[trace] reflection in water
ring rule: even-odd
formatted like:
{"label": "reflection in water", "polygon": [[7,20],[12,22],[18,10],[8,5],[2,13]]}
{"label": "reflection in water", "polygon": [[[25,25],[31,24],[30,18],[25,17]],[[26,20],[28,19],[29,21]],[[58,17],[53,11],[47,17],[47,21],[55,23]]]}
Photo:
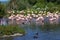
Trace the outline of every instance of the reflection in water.
{"label": "reflection in water", "polygon": [[13,37],[6,37],[4,38],[0,38],[0,40],[13,40]]}
{"label": "reflection in water", "polygon": [[9,38],[5,38],[5,40],[13,40],[13,37],[7,37]]}

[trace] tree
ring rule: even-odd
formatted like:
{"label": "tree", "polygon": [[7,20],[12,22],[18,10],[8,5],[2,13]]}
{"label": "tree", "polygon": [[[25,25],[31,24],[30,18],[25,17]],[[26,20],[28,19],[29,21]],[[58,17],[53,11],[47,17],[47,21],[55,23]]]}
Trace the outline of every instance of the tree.
{"label": "tree", "polygon": [[4,17],[6,14],[5,9],[6,11],[6,6],[0,3],[0,18]]}
{"label": "tree", "polygon": [[[52,5],[51,6],[53,6],[54,7],[55,5],[59,5],[60,4],[60,0],[10,0],[9,4],[8,4],[8,8],[9,10],[24,10],[24,9],[30,9],[30,8],[33,8],[34,6],[35,8],[45,8],[47,5],[50,4],[50,1]],[[49,7],[50,5],[49,5],[48,8],[51,8]],[[52,4],[52,3],[54,3]],[[53,4],[54,4],[54,5]],[[35,7],[36,6],[36,7]]]}
{"label": "tree", "polygon": [[30,6],[27,0],[10,0],[9,4],[7,5],[9,5],[8,8],[8,9],[13,10],[22,10],[28,8],[26,7],[30,7]]}
{"label": "tree", "polygon": [[35,5],[37,2],[37,0],[33,0],[32,2],[32,0],[28,0],[29,4],[31,5]]}

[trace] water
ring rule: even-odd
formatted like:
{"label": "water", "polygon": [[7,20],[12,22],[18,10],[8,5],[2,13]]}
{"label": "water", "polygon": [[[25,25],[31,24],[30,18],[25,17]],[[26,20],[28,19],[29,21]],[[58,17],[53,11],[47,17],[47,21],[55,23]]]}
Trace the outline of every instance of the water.
{"label": "water", "polygon": [[[45,30],[42,31],[39,27],[35,26],[34,27],[30,26],[31,27],[23,27],[24,30],[25,28],[26,34],[24,36],[20,37],[16,37],[4,38],[0,38],[0,40],[60,40],[60,30],[59,32],[60,28],[58,31],[58,29],[54,31],[55,30],[50,30],[46,31],[48,30],[44,31]],[[37,37],[39,38],[34,38],[34,37],[36,34],[37,31],[38,33]],[[28,24],[28,26],[29,26],[29,25]]]}
{"label": "water", "polygon": [[[44,32],[40,30],[34,30],[29,29],[28,31],[27,29],[27,34],[25,36],[21,37],[16,37],[12,40],[60,40],[60,32],[58,31],[52,31]],[[36,38],[33,38],[33,37],[37,31],[38,31],[38,38],[34,39]]]}
{"label": "water", "polygon": [[[48,31],[43,31],[39,29],[31,29],[29,26],[28,28],[24,28],[26,32],[26,34],[24,36],[20,37],[11,37],[6,39],[6,38],[3,40],[7,39],[5,40],[60,40],[60,31],[59,30],[53,31],[54,30]],[[38,35],[38,38],[34,38],[34,34],[35,36],[37,31],[38,33],[37,37]],[[1,39],[0,38],[0,40],[1,40]]]}

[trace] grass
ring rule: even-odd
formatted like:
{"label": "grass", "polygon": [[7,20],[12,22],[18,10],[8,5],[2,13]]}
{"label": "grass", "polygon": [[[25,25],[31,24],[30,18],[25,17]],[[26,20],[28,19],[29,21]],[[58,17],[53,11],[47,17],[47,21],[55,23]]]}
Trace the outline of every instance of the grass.
{"label": "grass", "polygon": [[11,35],[15,33],[18,33],[25,34],[25,30],[22,28],[16,25],[14,26],[15,25],[11,25],[3,26],[5,25],[0,25],[0,36],[3,35]]}

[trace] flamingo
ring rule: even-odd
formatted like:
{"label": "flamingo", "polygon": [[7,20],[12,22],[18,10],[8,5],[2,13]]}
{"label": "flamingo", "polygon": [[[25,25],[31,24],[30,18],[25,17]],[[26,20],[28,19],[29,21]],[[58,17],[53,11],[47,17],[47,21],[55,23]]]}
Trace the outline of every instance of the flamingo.
{"label": "flamingo", "polygon": [[54,15],[56,19],[56,24],[58,24],[58,22],[59,16],[56,14]]}
{"label": "flamingo", "polygon": [[36,24],[44,25],[44,21],[43,23],[44,19],[42,16],[38,17],[36,20]]}
{"label": "flamingo", "polygon": [[15,15],[13,14],[9,17],[7,18],[10,20],[9,24],[14,24]]}

